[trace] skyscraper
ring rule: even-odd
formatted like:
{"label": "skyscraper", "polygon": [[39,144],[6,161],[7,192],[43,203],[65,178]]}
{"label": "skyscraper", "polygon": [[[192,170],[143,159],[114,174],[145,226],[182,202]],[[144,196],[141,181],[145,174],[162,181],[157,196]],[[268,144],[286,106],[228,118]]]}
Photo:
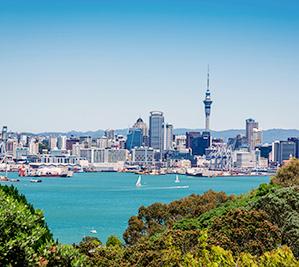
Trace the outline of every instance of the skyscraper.
{"label": "skyscraper", "polygon": [[173,148],[173,126],[174,125],[166,123],[168,124],[164,124],[164,150],[172,150]]}
{"label": "skyscraper", "polygon": [[126,149],[130,150],[136,147],[141,147],[143,142],[143,133],[142,129],[138,128],[131,128],[127,136],[126,145]]}
{"label": "skyscraper", "polygon": [[58,149],[62,150],[66,150],[66,143],[67,137],[65,136],[59,136],[57,139],[57,145]]}
{"label": "skyscraper", "polygon": [[143,118],[139,118],[133,126],[133,128],[141,129],[143,133],[143,142],[142,140],[143,146],[147,146],[149,145],[148,130],[147,124],[141,119]]}
{"label": "skyscraper", "polygon": [[211,139],[210,132],[203,132],[202,134],[199,132],[190,132],[186,133],[186,135],[187,138],[186,147],[191,149],[192,151],[192,155],[201,156],[205,155],[206,149],[210,147],[211,143]]}
{"label": "skyscraper", "polygon": [[163,151],[164,144],[164,136],[163,132],[164,118],[163,112],[157,111],[152,111],[151,113],[150,111],[149,128],[149,135],[150,147],[151,147],[158,150]]}
{"label": "skyscraper", "polygon": [[251,118],[246,120],[246,137],[248,144],[249,149],[252,150],[254,149],[254,139],[255,135],[254,132],[257,132],[253,130],[259,128],[259,124],[253,119]]}
{"label": "skyscraper", "polygon": [[211,99],[211,95],[209,85],[209,70],[208,68],[207,79],[207,88],[206,93],[205,100],[203,101],[205,109],[205,114],[206,118],[205,123],[205,127],[206,131],[210,131],[210,121],[211,107],[212,103],[213,103]]}

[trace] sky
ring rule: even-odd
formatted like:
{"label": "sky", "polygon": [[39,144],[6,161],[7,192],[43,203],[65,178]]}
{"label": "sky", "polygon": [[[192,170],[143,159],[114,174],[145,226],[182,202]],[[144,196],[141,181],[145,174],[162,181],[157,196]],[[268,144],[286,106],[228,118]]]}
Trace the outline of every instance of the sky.
{"label": "sky", "polygon": [[211,129],[220,130],[245,127],[245,118],[255,118],[263,129],[278,128],[299,129],[298,109],[299,97],[299,1],[283,0],[195,0],[119,0],[0,0],[0,97],[1,101],[0,126],[7,125],[10,130],[38,132],[47,131],[93,130],[111,128],[125,128],[131,126],[140,115],[147,123],[150,110],[160,110],[164,112],[166,121],[178,128],[204,128],[204,110],[203,101],[206,88],[207,65],[210,65],[210,83],[212,98]]}

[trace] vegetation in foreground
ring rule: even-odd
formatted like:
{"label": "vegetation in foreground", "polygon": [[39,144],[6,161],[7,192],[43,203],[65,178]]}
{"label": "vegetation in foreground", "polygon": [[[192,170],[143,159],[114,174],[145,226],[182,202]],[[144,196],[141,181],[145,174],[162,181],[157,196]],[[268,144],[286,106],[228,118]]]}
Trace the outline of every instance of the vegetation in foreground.
{"label": "vegetation in foreground", "polygon": [[33,208],[13,187],[0,186],[0,266],[146,266],[272,266],[299,266],[299,160],[293,159],[278,171],[277,175],[273,177],[270,184],[263,184],[259,188],[241,196],[228,196],[224,193],[209,191],[202,195],[193,195],[167,204],[157,203],[147,207],[141,207],[137,215],[130,218],[127,229],[124,233],[124,244],[115,236],[110,236],[105,245],[98,238],[86,237],[78,245],[63,245],[55,242],[45,222],[42,212]]}

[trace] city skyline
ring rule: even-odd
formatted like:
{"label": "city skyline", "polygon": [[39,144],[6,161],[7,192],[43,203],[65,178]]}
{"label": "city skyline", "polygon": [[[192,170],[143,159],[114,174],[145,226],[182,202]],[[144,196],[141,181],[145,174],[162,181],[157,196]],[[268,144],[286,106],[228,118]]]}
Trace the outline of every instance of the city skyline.
{"label": "city skyline", "polygon": [[299,121],[295,119],[299,94],[299,78],[296,72],[299,66],[299,56],[297,50],[299,38],[298,31],[299,21],[298,14],[299,4],[292,0],[282,4],[275,1],[251,1],[240,3],[236,1],[187,1],[163,1],[152,4],[136,1],[120,1],[106,2],[84,1],[31,1],[0,1],[0,11],[2,40],[0,44],[0,86],[3,114],[0,118],[0,125],[6,125],[13,131],[25,132],[68,131],[75,130],[82,131],[112,128],[127,128],[141,116],[148,125],[149,111],[160,110],[164,112],[166,121],[172,123],[177,128],[203,129],[205,120],[203,101],[206,89],[206,66],[210,65],[211,92],[213,103],[210,121],[210,130],[244,129],[244,121],[250,117],[258,120],[262,129],[280,128],[289,129],[299,129]]}

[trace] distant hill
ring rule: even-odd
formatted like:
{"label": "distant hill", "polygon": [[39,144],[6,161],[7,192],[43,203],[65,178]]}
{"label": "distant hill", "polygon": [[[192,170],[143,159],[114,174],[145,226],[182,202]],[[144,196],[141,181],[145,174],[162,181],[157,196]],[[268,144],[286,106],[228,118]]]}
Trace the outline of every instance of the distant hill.
{"label": "distant hill", "polygon": [[[276,140],[285,140],[290,137],[299,137],[299,130],[293,129],[271,129],[263,131],[263,143],[270,143]],[[94,131],[87,131],[85,132],[81,131],[59,132],[48,132],[38,133],[38,135],[50,136],[51,135],[55,136],[60,135],[65,135],[69,137],[73,135],[74,136],[90,136],[93,138],[100,137],[104,135],[104,130],[100,130]],[[239,134],[245,135],[245,129],[228,129],[230,130],[216,131],[211,131],[213,137],[218,138],[222,138],[226,140],[231,137],[234,137]],[[190,131],[203,131],[203,129],[194,129],[182,128],[174,129],[174,134],[178,135],[185,134]],[[116,129],[115,132],[118,135],[125,135],[128,133],[128,129]]]}

